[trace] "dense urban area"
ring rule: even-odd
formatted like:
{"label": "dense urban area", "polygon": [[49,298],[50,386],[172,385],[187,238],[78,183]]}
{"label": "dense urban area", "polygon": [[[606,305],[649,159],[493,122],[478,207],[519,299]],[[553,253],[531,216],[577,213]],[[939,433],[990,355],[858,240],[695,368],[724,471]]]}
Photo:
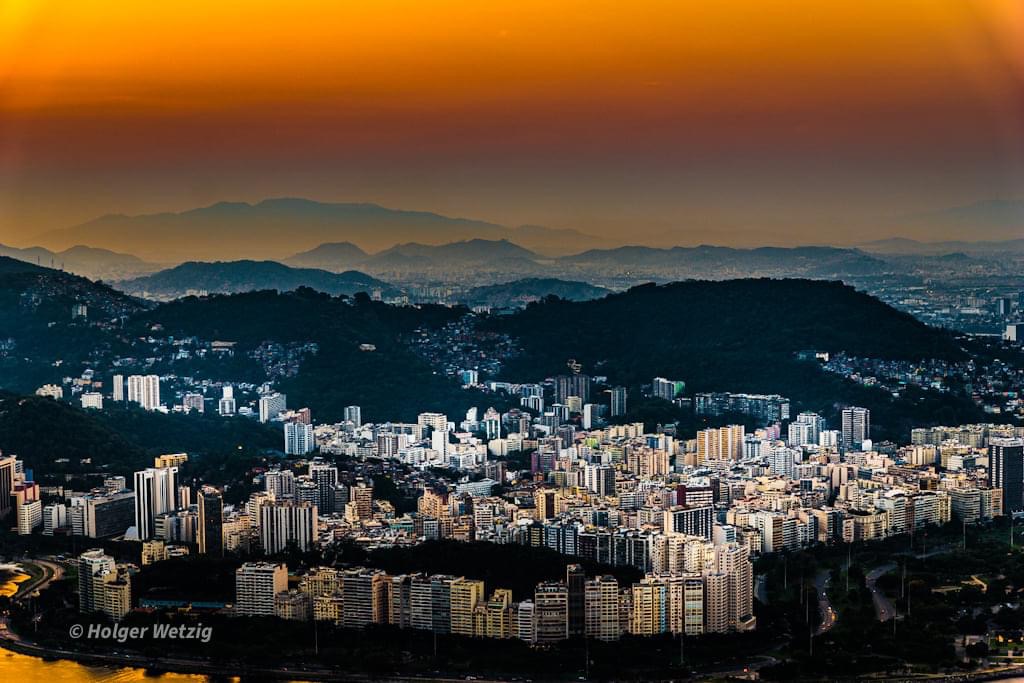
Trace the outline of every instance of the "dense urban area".
{"label": "dense urban area", "polygon": [[[840,665],[855,673],[992,672],[1019,661],[1024,571],[1011,518],[1024,509],[1024,377],[1018,338],[938,330],[837,283],[759,280],[641,287],[589,303],[546,298],[512,314],[437,305],[406,306],[311,291],[192,296],[156,307],[69,275],[31,272],[12,308],[35,338],[12,334],[0,353],[14,380],[0,399],[0,495],[7,614],[0,633],[13,648],[50,648],[153,666],[171,656],[200,671],[215,671],[209,643],[238,666],[298,667],[314,678],[358,649],[366,655],[352,667],[370,673],[601,676],[615,669],[615,643],[645,677],[713,676],[814,677]],[[707,320],[723,336],[708,347],[658,319],[640,320],[696,287],[717,287],[708,310],[757,297],[794,302],[813,321],[819,301],[880,321],[876,337],[849,338],[790,320],[797,333],[760,336],[741,319]],[[998,297],[992,314],[1015,320],[1022,299]],[[636,316],[632,339],[598,327]],[[121,638],[119,628],[149,629],[149,637]],[[573,329],[592,329],[599,341],[577,342]],[[68,628],[88,625],[85,639],[68,641]],[[728,331],[736,326],[741,346],[729,352]],[[188,634],[160,641],[161,628]]]}

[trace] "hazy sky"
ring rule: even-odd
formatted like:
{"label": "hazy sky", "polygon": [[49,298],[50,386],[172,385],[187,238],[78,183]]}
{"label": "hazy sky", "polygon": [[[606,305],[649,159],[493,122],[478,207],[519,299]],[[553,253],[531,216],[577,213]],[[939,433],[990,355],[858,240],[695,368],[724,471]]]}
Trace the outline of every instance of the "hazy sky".
{"label": "hazy sky", "polygon": [[70,226],[103,213],[181,210],[218,201],[300,196],[332,201],[366,201],[514,224],[531,223],[666,242],[735,244],[855,241],[898,234],[929,237],[894,220],[896,215],[1024,194],[1024,4],[1018,0],[540,0],[431,0],[151,2],[7,0],[0,2],[0,242],[27,244],[44,229]]}

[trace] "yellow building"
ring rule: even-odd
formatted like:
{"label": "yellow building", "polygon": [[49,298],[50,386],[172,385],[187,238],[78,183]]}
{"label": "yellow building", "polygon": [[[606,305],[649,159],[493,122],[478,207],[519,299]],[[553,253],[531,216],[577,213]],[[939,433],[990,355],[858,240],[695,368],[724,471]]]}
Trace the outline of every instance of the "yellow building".
{"label": "yellow building", "polygon": [[167,454],[156,456],[154,459],[154,468],[179,467],[188,461],[188,455],[185,453],[176,453],[174,454]]}
{"label": "yellow building", "polygon": [[483,581],[460,578],[452,582],[450,598],[451,612],[451,633],[461,635],[471,636],[475,635],[474,620],[474,612],[476,608],[484,599],[484,585]]}
{"label": "yellow building", "polygon": [[509,589],[496,589],[486,604],[486,611],[485,636],[491,638],[512,638],[511,614],[512,594]]}

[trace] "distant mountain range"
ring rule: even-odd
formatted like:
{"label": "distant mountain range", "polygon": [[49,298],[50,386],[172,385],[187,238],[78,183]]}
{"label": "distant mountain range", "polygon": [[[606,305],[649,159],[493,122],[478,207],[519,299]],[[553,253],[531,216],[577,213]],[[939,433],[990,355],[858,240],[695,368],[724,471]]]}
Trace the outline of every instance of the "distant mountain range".
{"label": "distant mountain range", "polygon": [[138,276],[158,270],[159,266],[144,261],[136,256],[88,246],[78,245],[56,252],[41,247],[17,248],[0,244],[0,255],[50,268],[60,269],[92,279],[119,279]]}
{"label": "distant mountain range", "polygon": [[147,276],[117,283],[117,288],[128,293],[160,299],[171,299],[202,291],[209,293],[235,293],[260,290],[292,291],[300,287],[307,287],[333,295],[363,292],[371,293],[378,288],[384,295],[391,296],[399,292],[387,283],[357,271],[336,273],[310,268],[295,268],[272,261],[257,261],[243,260],[228,262],[190,262]]}
{"label": "distant mountain range", "polygon": [[258,203],[224,202],[178,213],[163,213],[131,216],[119,214],[106,215],[71,228],[51,231],[39,236],[40,243],[56,248],[80,243],[132,252],[152,260],[197,260],[215,254],[222,258],[241,258],[280,259],[299,248],[311,248],[324,243],[352,242],[367,250],[376,251],[407,242],[434,244],[478,238],[494,240],[509,239],[527,247],[544,248],[561,245],[564,253],[566,246],[606,245],[608,241],[571,230],[553,230],[537,226],[515,228],[477,220],[449,217],[430,212],[397,210],[366,203],[326,203],[296,198],[266,199]]}

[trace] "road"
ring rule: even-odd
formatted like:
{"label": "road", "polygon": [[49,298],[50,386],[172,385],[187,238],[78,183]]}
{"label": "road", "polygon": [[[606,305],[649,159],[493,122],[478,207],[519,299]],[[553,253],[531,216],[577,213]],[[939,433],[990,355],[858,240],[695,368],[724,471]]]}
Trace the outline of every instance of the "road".
{"label": "road", "polygon": [[877,580],[882,576],[896,568],[895,563],[889,563],[871,570],[865,577],[865,583],[871,594],[877,618],[880,621],[886,621],[897,616],[895,607],[889,598],[881,590],[877,588]]}
{"label": "road", "polygon": [[838,619],[838,615],[832,605],[828,595],[828,587],[831,577],[829,570],[820,570],[816,576],[814,584],[816,593],[821,621],[816,632],[816,636],[826,633],[834,627]]}
{"label": "road", "polygon": [[59,580],[64,576],[64,568],[59,564],[45,560],[33,559],[24,563],[39,566],[43,571],[43,576],[26,582],[19,586],[19,590],[14,599],[19,601],[36,594],[37,592],[45,589],[52,581]]}

